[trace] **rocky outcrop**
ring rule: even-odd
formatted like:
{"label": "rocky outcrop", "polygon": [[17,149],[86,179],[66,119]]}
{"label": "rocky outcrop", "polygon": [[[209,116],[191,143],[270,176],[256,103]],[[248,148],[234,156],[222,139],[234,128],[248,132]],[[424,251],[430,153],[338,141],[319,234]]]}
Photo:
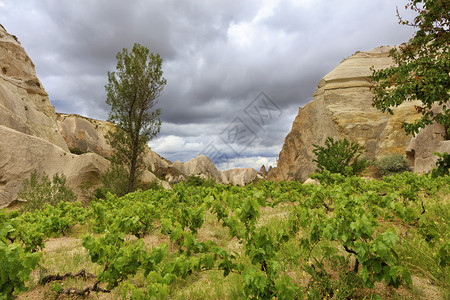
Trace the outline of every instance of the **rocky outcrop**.
{"label": "rocky outcrop", "polygon": [[367,52],[358,52],[343,61],[320,81],[312,101],[299,109],[298,114],[280,152],[277,167],[269,171],[268,178],[274,180],[306,180],[316,167],[314,162],[313,144],[323,144],[327,137],[345,138],[363,145],[367,151],[366,156],[370,159],[395,154],[403,154],[412,138],[405,135],[400,123],[413,121],[421,115],[414,109],[415,102],[406,102],[394,110],[394,115],[385,114],[372,107],[372,100],[373,96],[370,90],[370,81],[371,67],[378,69],[388,67],[394,63],[388,55],[390,47],[379,47]]}
{"label": "rocky outcrop", "polygon": [[[73,152],[92,152],[107,158],[111,156],[113,150],[106,140],[106,134],[115,127],[112,123],[105,121],[97,120],[74,114],[65,114],[57,113],[57,121],[59,130],[68,147]],[[147,169],[154,170],[161,168],[168,168],[172,163],[155,152],[148,148],[144,159],[144,163]]]}
{"label": "rocky outcrop", "polygon": [[[253,168],[238,168],[226,170],[218,170],[213,163],[207,156],[199,155],[185,163],[176,160],[170,167],[177,169],[185,178],[188,176],[198,176],[207,179],[212,179],[219,183],[245,186],[257,179],[263,179],[264,177]],[[167,176],[165,180],[171,180]]]}
{"label": "rocky outcrop", "polygon": [[41,83],[37,77],[33,63],[24,50],[17,38],[7,33],[3,26],[0,26],[0,125],[10,128],[23,133],[44,139],[66,151],[68,148],[58,130],[54,108],[49,101],[49,98]]}
{"label": "rocky outcrop", "polygon": [[87,182],[93,185],[98,183],[99,174],[105,171],[109,165],[109,161],[102,157],[93,153],[81,155],[76,155],[66,152],[60,147],[44,139],[20,132],[10,128],[0,125],[0,134],[1,138],[0,147],[0,207],[4,206],[16,199],[18,191],[21,189],[23,180],[29,177],[32,172],[36,170],[40,173],[44,172],[51,177],[56,173],[63,174],[67,177],[67,185],[72,188],[80,195],[80,184]]}
{"label": "rocky outcrop", "polygon": [[57,113],[57,120],[58,128],[69,149],[73,152],[77,150],[84,152],[92,152],[105,157],[109,157],[112,153],[112,149],[107,142],[105,138],[106,133],[114,127],[111,123],[88,118],[74,114],[65,114]]}
{"label": "rocky outcrop", "polygon": [[88,154],[80,156],[71,155],[68,151],[68,147],[58,129],[55,112],[46,92],[36,75],[34,65],[17,39],[0,26],[0,63],[1,67],[0,78],[0,198],[0,207],[5,205],[15,200],[24,180],[35,170],[40,173],[44,172],[51,176],[57,173],[65,174],[67,178],[67,184],[78,192],[81,183],[88,182],[95,185],[98,175],[106,169],[109,162],[105,159],[95,154]]}
{"label": "rocky outcrop", "polygon": [[262,165],[259,172],[263,177],[266,177],[268,175],[268,171],[266,169],[265,165]]}
{"label": "rocky outcrop", "polygon": [[[58,118],[46,92],[36,75],[34,64],[28,56],[16,37],[11,35],[0,25],[0,151],[0,208],[15,200],[24,180],[35,170],[39,173],[45,173],[51,177],[57,173],[66,175],[67,185],[73,189],[79,196],[83,195],[80,186],[87,184],[94,187],[99,184],[99,175],[109,167],[109,161],[103,157],[110,156],[111,150],[104,138],[104,134],[113,126],[107,122],[97,121],[73,115],[66,115],[60,114]],[[151,173],[146,171],[143,178],[144,183],[149,183],[156,180],[166,187],[167,183],[162,182]],[[69,152],[69,148],[77,148],[83,152],[93,152],[80,155],[74,155]]]}
{"label": "rocky outcrop", "polygon": [[431,172],[432,169],[436,167],[437,156],[433,154],[434,152],[443,153],[445,152],[450,153],[450,140],[444,140],[445,132],[444,126],[434,123],[436,124],[429,125],[419,131],[419,132],[410,142],[406,150],[406,155],[409,162],[415,172],[421,174]]}
{"label": "rocky outcrop", "polygon": [[217,181],[217,182],[221,182],[221,176],[220,172],[213,163],[208,157],[202,155],[198,155],[198,156],[184,163],[177,161],[173,162],[172,167],[178,170],[187,177],[188,176],[196,175],[208,179],[213,179]]}
{"label": "rocky outcrop", "polygon": [[254,169],[252,168],[234,168],[236,169],[232,169],[220,171],[221,173],[221,179],[222,183],[227,184],[237,185],[244,186],[258,179],[263,179],[264,177]]}

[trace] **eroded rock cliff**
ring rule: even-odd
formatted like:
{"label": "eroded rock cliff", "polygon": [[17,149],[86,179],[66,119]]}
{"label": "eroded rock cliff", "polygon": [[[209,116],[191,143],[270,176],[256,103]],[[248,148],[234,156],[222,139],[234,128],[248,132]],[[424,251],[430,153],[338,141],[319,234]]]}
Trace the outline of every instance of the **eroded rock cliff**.
{"label": "eroded rock cliff", "polygon": [[49,101],[49,97],[36,74],[34,65],[16,37],[8,33],[3,26],[0,26],[0,125],[13,129],[20,132],[41,138],[54,144],[66,151],[69,150],[67,146],[59,132],[56,123],[56,116],[54,108]]}
{"label": "eroded rock cliff", "polygon": [[95,184],[99,174],[105,170],[109,164],[108,160],[94,153],[79,156],[71,154],[66,143],[58,129],[55,111],[44,88],[36,75],[34,65],[16,37],[10,34],[0,25],[0,165],[0,208],[17,199],[17,192],[21,189],[23,180],[29,177],[34,170],[40,173],[45,172],[50,176],[56,173],[67,175],[67,184],[80,194],[80,184],[87,182]]}
{"label": "eroded rock cliff", "polygon": [[391,47],[380,47],[366,52],[357,52],[343,61],[320,81],[311,102],[300,108],[291,130],[287,136],[279,156],[277,167],[269,172],[268,178],[275,180],[306,180],[310,174],[314,172],[316,167],[314,162],[313,144],[323,144],[327,137],[345,138],[363,145],[367,151],[366,155],[369,159],[396,154],[404,154],[412,136],[406,135],[401,127],[403,121],[409,122],[421,116],[413,106],[420,104],[415,102],[406,102],[394,110],[394,115],[385,114],[372,107],[372,100],[373,96],[370,90],[371,85],[369,78],[372,66],[376,69],[385,68],[393,64],[388,54]]}

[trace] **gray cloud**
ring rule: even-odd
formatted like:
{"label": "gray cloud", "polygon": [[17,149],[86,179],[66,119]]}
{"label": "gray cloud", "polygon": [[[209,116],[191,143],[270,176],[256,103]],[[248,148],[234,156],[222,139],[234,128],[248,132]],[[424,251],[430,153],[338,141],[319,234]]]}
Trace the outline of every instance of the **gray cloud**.
{"label": "gray cloud", "polygon": [[[152,147],[171,160],[177,159],[185,161],[199,153],[212,142],[234,159],[236,155],[217,137],[237,116],[250,125],[252,121],[245,117],[244,108],[262,91],[266,92],[281,109],[282,115],[270,123],[265,130],[258,131],[255,141],[234,160],[234,165],[259,167],[260,162],[274,162],[299,107],[310,101],[319,80],[344,58],[359,50],[368,50],[377,46],[397,44],[407,41],[412,35],[412,29],[397,24],[395,9],[404,7],[406,0],[340,0],[218,1],[173,0],[87,1],[30,0],[26,1],[0,0],[1,22],[9,32],[17,36],[34,62],[38,73],[57,111],[75,113],[106,120],[108,109],[105,102],[106,73],[115,69],[115,54],[123,48],[131,48],[136,41],[161,54],[164,60],[164,74],[168,83],[158,105],[162,110],[163,125],[160,136],[151,143]],[[407,12],[401,11],[404,16],[411,17]]]}

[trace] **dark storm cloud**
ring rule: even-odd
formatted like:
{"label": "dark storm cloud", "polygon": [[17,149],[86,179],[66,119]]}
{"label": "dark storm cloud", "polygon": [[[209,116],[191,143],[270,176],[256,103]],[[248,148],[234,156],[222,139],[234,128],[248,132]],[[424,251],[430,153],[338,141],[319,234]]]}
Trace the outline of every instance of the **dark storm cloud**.
{"label": "dark storm cloud", "polygon": [[[396,6],[404,7],[406,0],[338,0],[223,1],[141,0],[119,1],[104,0],[92,1],[59,1],[55,0],[35,1],[0,0],[0,21],[10,33],[17,35],[36,66],[37,72],[57,110],[106,120],[108,109],[105,103],[106,72],[115,70],[115,54],[123,48],[131,48],[134,42],[143,44],[164,58],[163,70],[168,83],[158,105],[162,110],[163,127],[158,138],[151,143],[154,149],[169,159],[187,160],[200,152],[212,142],[235,159],[236,166],[253,165],[274,161],[300,107],[310,101],[319,80],[336,66],[344,58],[359,50],[369,50],[377,46],[405,42],[412,34],[411,28],[399,26],[395,14]],[[265,129],[258,132],[253,144],[238,155],[233,155],[228,146],[219,138],[222,131],[238,116],[251,125],[251,120],[245,117],[244,109],[263,90],[281,108],[282,114]]]}

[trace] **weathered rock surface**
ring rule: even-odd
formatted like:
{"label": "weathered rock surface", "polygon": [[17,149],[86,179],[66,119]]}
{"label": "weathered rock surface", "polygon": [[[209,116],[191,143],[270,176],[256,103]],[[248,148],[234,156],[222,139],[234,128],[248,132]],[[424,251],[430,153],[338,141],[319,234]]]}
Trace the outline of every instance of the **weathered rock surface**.
{"label": "weathered rock surface", "polygon": [[217,182],[221,182],[221,176],[220,172],[213,163],[208,157],[202,155],[198,155],[198,156],[184,163],[177,161],[173,162],[171,166],[179,171],[187,177],[188,176],[196,175],[206,179],[213,179],[217,181]]}
{"label": "weathered rock surface", "polygon": [[302,183],[305,184],[320,185],[320,182],[316,179],[309,178],[307,179]]}
{"label": "weathered rock surface", "polygon": [[88,118],[74,114],[65,114],[57,113],[57,122],[59,130],[67,145],[70,150],[78,149],[83,152],[92,152],[105,157],[109,157],[112,153],[112,149],[107,142],[105,138],[106,133],[113,128],[113,124],[103,121]]}
{"label": "weathered rock surface", "polygon": [[260,174],[264,177],[266,177],[268,175],[268,171],[266,169],[265,165],[262,165],[259,172],[260,172]]}
{"label": "weathered rock surface", "polygon": [[370,159],[395,154],[403,154],[412,138],[406,135],[401,127],[401,122],[414,120],[420,116],[413,107],[419,102],[407,102],[394,110],[394,115],[385,114],[372,107],[372,96],[369,79],[372,65],[375,69],[385,68],[393,64],[388,54],[391,47],[379,47],[367,52],[358,52],[343,61],[320,81],[312,101],[299,109],[298,114],[280,152],[277,167],[269,171],[268,179],[277,180],[290,180],[295,179],[303,181],[307,179],[309,175],[315,171],[316,167],[312,160],[315,158],[313,144],[323,144],[327,137],[345,138],[363,145],[367,151],[366,156]]}
{"label": "weathered rock surface", "polygon": [[438,156],[433,154],[434,152],[443,153],[445,152],[450,153],[450,140],[444,140],[445,130],[443,126],[435,123],[420,130],[418,134],[411,140],[406,150],[406,155],[410,164],[414,169],[415,172],[421,174],[430,172],[435,166]]}
{"label": "weathered rock surface", "polygon": [[54,108],[49,101],[48,96],[41,83],[37,77],[33,63],[15,36],[10,35],[0,24],[0,125],[16,130],[23,133],[39,137],[52,143],[67,151],[68,148],[58,130]]}
{"label": "weathered rock surface", "polygon": [[26,134],[4,126],[0,125],[0,135],[2,138],[0,144],[0,207],[4,206],[16,199],[18,191],[21,189],[23,180],[29,177],[32,172],[36,170],[40,173],[44,172],[51,177],[56,173],[63,174],[67,177],[67,185],[72,188],[77,194],[81,193],[79,184],[87,182],[94,185],[98,183],[99,174],[105,171],[109,165],[109,161],[102,157],[96,154],[90,153],[82,155],[75,155],[65,151],[60,147],[41,138]]}
{"label": "weathered rock surface", "polygon": [[220,171],[222,176],[221,179],[222,183],[227,184],[237,185],[244,186],[252,182],[257,179],[263,179],[263,176],[254,169],[252,168],[234,168],[236,169],[232,169]]}
{"label": "weathered rock surface", "polygon": [[[245,186],[246,185],[257,179],[263,179],[262,175],[252,168],[238,168],[226,170],[218,170],[211,160],[207,156],[199,155],[185,163],[178,161],[173,162],[171,167],[176,169],[186,177],[194,175],[207,179],[212,179],[219,183]],[[170,182],[168,178],[165,179]]]}
{"label": "weathered rock surface", "polygon": [[[105,121],[97,120],[74,114],[65,114],[57,113],[57,121],[59,130],[70,150],[78,149],[83,152],[92,152],[107,158],[111,156],[113,150],[106,140],[106,134],[115,127],[112,123]],[[172,163],[149,148],[144,159],[144,165],[152,170],[160,168],[168,168]]]}
{"label": "weathered rock surface", "polygon": [[144,171],[140,178],[141,183],[145,185],[149,184],[155,181],[161,186],[166,189],[172,189],[170,185],[167,181],[161,180],[155,175],[152,172],[145,170]]}

